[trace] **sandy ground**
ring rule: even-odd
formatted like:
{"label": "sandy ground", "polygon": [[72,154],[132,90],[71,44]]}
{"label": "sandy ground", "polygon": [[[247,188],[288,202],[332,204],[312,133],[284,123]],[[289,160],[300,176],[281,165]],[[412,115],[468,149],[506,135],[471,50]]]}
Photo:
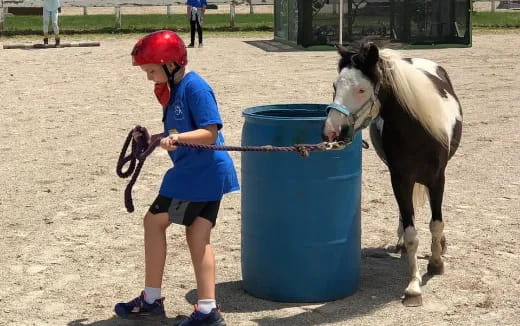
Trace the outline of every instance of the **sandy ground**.
{"label": "sandy ground", "polygon": [[[36,50],[0,50],[0,150],[4,157],[0,164],[0,325],[141,325],[113,318],[113,304],[136,297],[143,285],[143,240],[142,217],[156,194],[162,174],[171,165],[166,153],[158,150],[149,158],[134,190],[135,214],[126,213],[123,203],[123,191],[127,181],[115,176],[116,161],[127,131],[138,123],[156,132],[161,130],[161,113],[145,75],[130,64],[129,52],[136,39],[138,35],[100,39],[101,47]],[[473,48],[407,51],[407,55],[434,59],[447,68],[463,105],[465,121],[461,148],[448,167],[444,210],[448,243],[445,275],[424,278],[424,306],[417,308],[404,308],[399,300],[408,278],[406,260],[380,249],[396,241],[397,211],[386,168],[371,149],[365,150],[363,164],[362,241],[363,253],[360,289],[355,295],[338,301],[315,304],[276,303],[255,298],[242,291],[240,265],[240,193],[226,195],[212,239],[216,253],[218,301],[229,325],[517,325],[520,311],[520,259],[518,250],[520,241],[520,158],[519,149],[520,102],[518,54],[520,39],[517,32],[475,34]],[[205,49],[189,49],[190,67],[202,74],[214,86],[225,124],[224,131],[228,145],[239,145],[243,120],[241,113],[244,108],[262,104],[285,103],[326,103],[330,100],[337,61],[336,52],[265,52],[243,41],[271,39],[271,34],[250,34],[246,37],[207,35]],[[170,326],[178,314],[189,314],[196,296],[194,279],[182,227],[172,226],[168,232],[169,250],[163,289]],[[430,252],[429,216],[424,208],[417,218],[420,241],[419,256],[424,259]],[[241,167],[240,154],[232,153],[237,169]],[[427,260],[420,259],[421,272],[425,273]],[[36,40],[17,38],[17,42]],[[4,43],[16,41],[3,38]]]}

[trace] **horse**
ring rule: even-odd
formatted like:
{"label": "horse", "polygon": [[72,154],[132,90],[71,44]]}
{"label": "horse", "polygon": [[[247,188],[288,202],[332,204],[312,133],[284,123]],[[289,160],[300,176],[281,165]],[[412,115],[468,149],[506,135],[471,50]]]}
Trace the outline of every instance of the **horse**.
{"label": "horse", "polygon": [[337,79],[333,83],[334,92],[333,101],[327,108],[328,113],[322,131],[323,140],[350,142],[359,130],[368,127],[371,141],[379,157],[389,169],[394,196],[397,202],[400,214],[397,234],[398,238],[398,248],[407,253],[410,279],[401,302],[406,306],[422,306],[421,278],[418,266],[417,251],[419,243],[415,226],[414,209],[429,196],[431,215],[429,226],[431,234],[431,254],[426,272],[431,275],[444,274],[443,256],[446,250],[442,205],[445,182],[445,171],[447,164],[459,146],[462,133],[462,108],[446,70],[435,62],[426,59],[402,57],[399,52],[389,49],[379,49],[374,43],[363,43],[358,51],[352,51],[342,46],[338,47],[339,58]]}

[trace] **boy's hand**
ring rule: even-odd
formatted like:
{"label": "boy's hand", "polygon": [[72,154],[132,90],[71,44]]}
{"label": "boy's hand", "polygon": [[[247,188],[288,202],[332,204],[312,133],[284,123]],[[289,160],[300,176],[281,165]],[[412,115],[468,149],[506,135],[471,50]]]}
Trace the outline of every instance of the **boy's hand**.
{"label": "boy's hand", "polygon": [[160,142],[160,147],[168,151],[173,151],[177,149],[177,145],[176,147],[175,144],[178,140],[178,134],[173,134],[166,137],[162,138]]}

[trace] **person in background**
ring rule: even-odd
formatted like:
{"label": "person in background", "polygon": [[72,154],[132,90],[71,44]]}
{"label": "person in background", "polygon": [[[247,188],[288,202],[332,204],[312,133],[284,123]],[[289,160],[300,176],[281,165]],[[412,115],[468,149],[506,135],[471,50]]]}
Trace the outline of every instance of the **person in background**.
{"label": "person in background", "polygon": [[61,6],[60,0],[43,0],[43,30],[44,38],[43,40],[45,45],[47,45],[49,36],[48,34],[49,26],[49,22],[52,21],[53,31],[55,38],[55,46],[59,47],[60,43],[59,29],[58,22],[58,11]]}
{"label": "person in background", "polygon": [[202,25],[207,4],[207,0],[187,0],[186,4],[187,6],[187,17],[190,22],[191,41],[188,46],[190,48],[194,48],[195,38],[195,32],[197,29],[198,37],[198,42],[199,40],[198,46],[201,47],[203,46],[203,36]]}

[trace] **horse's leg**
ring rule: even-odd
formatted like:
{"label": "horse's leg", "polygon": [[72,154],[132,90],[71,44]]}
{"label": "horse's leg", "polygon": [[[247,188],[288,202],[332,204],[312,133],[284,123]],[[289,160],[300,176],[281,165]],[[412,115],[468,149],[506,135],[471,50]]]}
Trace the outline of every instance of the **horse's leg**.
{"label": "horse's leg", "polygon": [[444,264],[441,256],[446,252],[446,240],[443,232],[444,228],[444,223],[442,217],[442,205],[444,189],[445,179],[444,173],[442,173],[440,177],[429,188],[431,212],[432,212],[432,218],[430,222],[430,229],[432,238],[431,251],[431,257],[430,257],[427,270],[429,274],[434,275],[443,274],[444,270]]}
{"label": "horse's leg", "polygon": [[395,247],[395,252],[397,252],[406,253],[406,248],[404,244],[404,236],[403,238],[404,232],[402,218],[402,217],[399,213],[399,218],[397,231],[397,235],[398,239],[397,243]]}
{"label": "horse's leg", "polygon": [[418,306],[422,305],[421,289],[420,287],[422,280],[418,267],[417,252],[419,242],[417,238],[417,233],[415,228],[413,214],[414,216],[413,199],[412,201],[414,182],[407,177],[402,177],[393,173],[391,176],[392,185],[399,208],[402,220],[404,244],[407,252],[410,276],[410,280],[405,292],[403,304],[407,306]]}
{"label": "horse's leg", "polygon": [[[372,144],[379,158],[388,166],[387,159],[383,146],[382,133],[384,121],[381,117],[376,117],[370,125],[369,131]],[[395,248],[390,247],[392,251],[404,253],[407,251],[404,245],[404,240],[403,236],[404,232],[402,222],[402,218],[399,214],[399,218],[397,230],[397,235],[398,239]]]}

